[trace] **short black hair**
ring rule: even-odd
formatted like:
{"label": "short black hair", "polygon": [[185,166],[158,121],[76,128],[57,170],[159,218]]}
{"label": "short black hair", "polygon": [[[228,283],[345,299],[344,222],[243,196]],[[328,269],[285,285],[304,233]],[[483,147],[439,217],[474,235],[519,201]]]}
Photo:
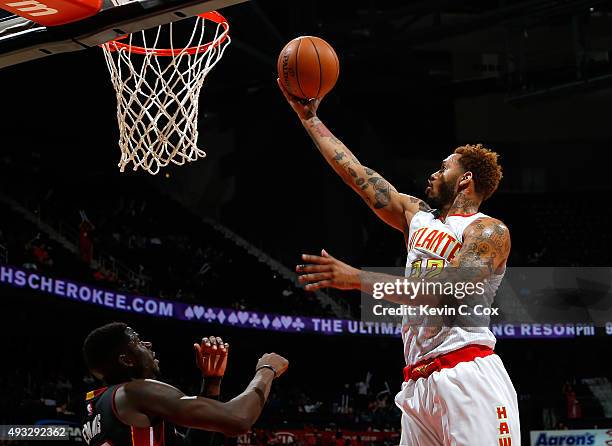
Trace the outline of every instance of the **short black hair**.
{"label": "short black hair", "polygon": [[90,371],[99,377],[106,378],[115,372],[115,368],[114,359],[119,352],[119,350],[129,342],[129,338],[126,332],[127,324],[120,322],[113,322],[94,329],[86,338],[83,345],[83,354],[85,362]]}

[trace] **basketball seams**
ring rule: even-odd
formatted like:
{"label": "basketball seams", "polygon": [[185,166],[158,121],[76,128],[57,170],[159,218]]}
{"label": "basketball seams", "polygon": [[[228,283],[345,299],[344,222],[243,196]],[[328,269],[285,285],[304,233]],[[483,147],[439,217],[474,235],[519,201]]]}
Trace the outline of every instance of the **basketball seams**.
{"label": "basketball seams", "polygon": [[[339,75],[339,60],[332,46],[324,40],[315,36],[300,36],[287,43],[279,55],[277,63],[277,68],[288,92],[292,95],[306,100],[324,96],[334,87]],[[309,39],[311,46],[306,43],[302,47],[302,40]]]}
{"label": "basketball seams", "polygon": [[299,50],[301,45],[301,41],[304,39],[299,39],[295,53],[295,71],[296,81],[299,89],[302,94],[303,97],[307,97],[306,96],[300,84],[299,75],[298,63],[299,59]]}
{"label": "basketball seams", "polygon": [[320,94],[322,85],[323,85],[323,71],[320,57],[319,52],[313,38],[309,38],[309,40],[313,47],[316,55],[317,57],[319,73],[319,84],[316,96],[314,96],[318,98]]}

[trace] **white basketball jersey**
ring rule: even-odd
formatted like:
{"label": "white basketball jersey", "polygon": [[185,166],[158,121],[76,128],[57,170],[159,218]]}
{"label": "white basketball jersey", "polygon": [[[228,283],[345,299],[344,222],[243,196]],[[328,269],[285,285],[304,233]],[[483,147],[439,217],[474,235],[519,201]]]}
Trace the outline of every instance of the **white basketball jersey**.
{"label": "white basketball jersey", "polygon": [[[462,247],[464,230],[478,218],[487,217],[484,213],[465,215],[448,215],[444,222],[429,212],[419,211],[413,217],[410,224],[407,250],[406,277],[415,269],[423,271],[445,266],[451,261]],[[404,316],[402,331],[406,364],[412,365],[420,361],[445,354],[471,344],[478,344],[494,348],[496,340],[489,327],[472,327],[438,326],[442,324],[428,323],[428,316]],[[503,277],[503,273],[489,277],[485,284],[484,301],[490,306]]]}

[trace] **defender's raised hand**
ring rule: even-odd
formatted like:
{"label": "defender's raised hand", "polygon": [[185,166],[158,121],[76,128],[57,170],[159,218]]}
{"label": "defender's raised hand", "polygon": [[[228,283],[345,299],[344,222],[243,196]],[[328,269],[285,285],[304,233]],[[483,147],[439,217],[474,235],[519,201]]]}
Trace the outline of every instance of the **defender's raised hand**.
{"label": "defender's raised hand", "polygon": [[222,338],[211,336],[202,338],[201,344],[194,344],[195,358],[197,367],[201,370],[203,377],[207,378],[211,378],[215,377],[219,378],[223,377],[226,369],[229,349],[229,344],[223,342]]}
{"label": "defender's raised hand", "polygon": [[299,281],[304,284],[307,291],[312,291],[324,288],[333,288],[345,290],[356,289],[360,289],[360,270],[353,267],[333,257],[324,250],[321,250],[321,256],[306,254],[302,254],[302,260],[308,263],[296,266],[296,272],[300,274]]}

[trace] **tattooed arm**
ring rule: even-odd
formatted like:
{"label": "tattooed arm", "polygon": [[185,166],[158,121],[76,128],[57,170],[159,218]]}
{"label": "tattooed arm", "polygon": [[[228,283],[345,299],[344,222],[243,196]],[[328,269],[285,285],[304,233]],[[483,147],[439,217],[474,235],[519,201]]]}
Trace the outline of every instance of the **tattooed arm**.
{"label": "tattooed arm", "polygon": [[458,268],[466,268],[473,269],[480,279],[486,278],[493,274],[502,272],[510,252],[511,243],[509,231],[507,227],[504,223],[497,219],[489,217],[484,217],[476,220],[469,225],[465,230],[463,236],[463,245],[455,258],[451,261],[450,266]]}
{"label": "tattooed arm", "polygon": [[315,99],[302,103],[288,94],[279,81],[280,87],[289,103],[300,118],[302,124],[323,156],[334,170],[368,205],[376,214],[380,218],[391,226],[407,234],[407,229],[413,215],[420,210],[428,210],[429,206],[423,201],[414,197],[400,193],[387,181],[375,171],[361,164],[353,154],[340,140],[336,138],[316,115],[321,99]]}

